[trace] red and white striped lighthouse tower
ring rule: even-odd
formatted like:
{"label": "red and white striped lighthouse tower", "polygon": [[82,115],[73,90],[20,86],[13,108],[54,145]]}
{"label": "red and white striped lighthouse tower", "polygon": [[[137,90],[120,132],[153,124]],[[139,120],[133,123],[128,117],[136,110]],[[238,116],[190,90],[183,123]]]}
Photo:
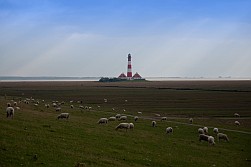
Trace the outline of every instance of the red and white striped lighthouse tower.
{"label": "red and white striped lighthouse tower", "polygon": [[127,77],[129,80],[132,79],[132,71],[131,58],[131,54],[128,54],[128,64],[127,73]]}

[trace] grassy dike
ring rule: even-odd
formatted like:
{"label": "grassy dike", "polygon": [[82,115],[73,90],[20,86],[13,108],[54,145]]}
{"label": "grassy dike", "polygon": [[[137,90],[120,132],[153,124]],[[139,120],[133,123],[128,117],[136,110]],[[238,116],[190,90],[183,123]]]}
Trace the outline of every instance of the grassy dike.
{"label": "grassy dike", "polygon": [[[78,84],[65,84],[60,83],[52,85],[42,84],[26,85],[0,85],[0,107],[1,111],[0,116],[0,166],[74,166],[80,162],[84,166],[188,166],[250,166],[251,162],[250,106],[250,92],[225,91],[221,92],[198,90],[153,89],[144,87],[134,88],[130,86],[112,85],[105,86],[88,83]],[[230,142],[216,142],[216,146],[210,146],[205,142],[198,142],[197,125],[217,127],[230,138]],[[110,122],[106,125],[97,125],[98,118],[113,116],[117,113],[131,114],[149,119],[140,119],[136,123],[131,116],[127,122],[134,122],[135,128],[126,132],[122,130],[114,131],[120,121]],[[16,101],[20,98],[32,97],[41,101],[38,107],[31,104],[19,104],[21,111],[15,111],[14,120],[7,119],[5,111],[6,103],[12,100]],[[46,109],[41,102],[43,98],[47,104],[53,100],[66,101],[62,108],[62,112],[70,112],[70,120],[56,120],[58,114],[53,107]],[[79,104],[74,103],[75,109],[70,108],[70,100],[83,100],[85,105],[93,107],[91,111],[78,109]],[[244,117],[240,119],[241,127],[236,127],[233,123],[233,112],[239,112]],[[168,117],[168,121],[160,121],[154,116],[154,112]],[[174,133],[170,135],[165,134],[165,129],[168,125],[174,127]],[[180,123],[185,123],[190,116],[194,116],[194,126]],[[157,119],[157,128],[151,127],[151,119]],[[247,134],[228,130],[228,129],[248,132]],[[210,135],[214,135],[211,128],[209,128]],[[138,111],[142,111],[143,115],[137,115]],[[104,97],[108,99],[107,103],[103,102]],[[97,105],[102,106],[98,110]]]}

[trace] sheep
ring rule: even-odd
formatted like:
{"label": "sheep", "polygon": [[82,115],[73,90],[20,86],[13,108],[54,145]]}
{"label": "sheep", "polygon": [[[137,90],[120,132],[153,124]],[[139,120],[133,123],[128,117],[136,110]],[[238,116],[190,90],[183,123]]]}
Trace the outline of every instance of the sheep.
{"label": "sheep", "polygon": [[7,107],[11,107],[11,103],[7,103]]}
{"label": "sheep", "polygon": [[173,133],[173,128],[171,127],[167,127],[166,129],[166,133],[169,134],[169,133]]}
{"label": "sheep", "polygon": [[119,119],[121,116],[121,114],[116,114],[115,118],[116,116],[116,119]]}
{"label": "sheep", "polygon": [[52,103],[53,107],[57,107],[57,105],[54,101],[54,103]]}
{"label": "sheep", "polygon": [[111,117],[107,120],[110,121],[115,121],[116,119],[116,117]]}
{"label": "sheep", "polygon": [[106,118],[100,118],[98,122],[96,123],[101,124],[107,124],[108,123],[108,119]]}
{"label": "sheep", "polygon": [[199,128],[198,131],[199,134],[204,134],[204,130],[201,128]]}
{"label": "sheep", "polygon": [[160,114],[155,114],[156,117],[160,117]]}
{"label": "sheep", "polygon": [[134,129],[134,124],[133,123],[129,123],[130,128],[129,126],[130,129]]}
{"label": "sheep", "polygon": [[12,107],[8,107],[6,108],[7,118],[10,117],[13,119],[14,113],[14,108]]}
{"label": "sheep", "polygon": [[235,121],[235,125],[239,126],[240,124],[240,122],[239,121]]}
{"label": "sheep", "polygon": [[142,114],[142,112],[138,112],[138,114]]}
{"label": "sheep", "polygon": [[239,117],[241,116],[237,113],[235,113],[234,115],[235,117]]}
{"label": "sheep", "polygon": [[206,127],[204,127],[203,130],[205,134],[208,134],[208,128]]}
{"label": "sheep", "polygon": [[218,128],[214,128],[213,131],[214,133],[218,134],[219,132]]}
{"label": "sheep", "polygon": [[156,127],[156,121],[152,121],[152,127]]}
{"label": "sheep", "polygon": [[[82,109],[86,109],[84,106],[80,105],[79,108]],[[87,108],[88,110],[88,107]]]}
{"label": "sheep", "polygon": [[227,135],[223,133],[219,133],[218,132],[217,137],[219,143],[221,138],[222,139],[228,142],[229,142],[229,139]]}
{"label": "sheep", "polygon": [[73,110],[74,106],[73,105],[70,106]]}
{"label": "sheep", "polygon": [[69,116],[69,113],[62,113],[58,115],[57,118],[57,119],[61,119],[60,118],[62,119],[65,118],[68,120]]}
{"label": "sheep", "polygon": [[190,118],[189,121],[192,125],[193,122],[193,118]]}
{"label": "sheep", "polygon": [[61,111],[61,108],[59,107],[55,109],[57,111],[55,112],[60,111]]}
{"label": "sheep", "polygon": [[204,134],[200,134],[199,137],[199,141],[203,141],[202,140],[209,142],[208,141],[209,136]]}
{"label": "sheep", "polygon": [[20,110],[20,107],[16,107],[16,110]]}
{"label": "sheep", "polygon": [[120,123],[115,129],[115,130],[122,129],[126,129],[127,132],[127,128],[128,130],[130,128],[130,124],[128,123]]}
{"label": "sheep", "polygon": [[211,145],[215,145],[214,137],[213,136],[209,136],[208,139],[208,143]]}
{"label": "sheep", "polygon": [[17,104],[17,102],[14,102],[13,105],[16,106]]}
{"label": "sheep", "polygon": [[123,112],[126,112],[126,109],[123,109]]}
{"label": "sheep", "polygon": [[167,120],[167,117],[163,117],[162,116],[161,121]]}
{"label": "sheep", "polygon": [[139,118],[138,116],[135,116],[134,119],[135,123]]}
{"label": "sheep", "polygon": [[50,104],[45,104],[45,107],[48,108],[50,107]]}
{"label": "sheep", "polygon": [[119,119],[119,121],[123,120],[127,120],[127,116],[121,116]]}
{"label": "sheep", "polygon": [[104,99],[104,101],[106,104],[108,100],[106,99]]}

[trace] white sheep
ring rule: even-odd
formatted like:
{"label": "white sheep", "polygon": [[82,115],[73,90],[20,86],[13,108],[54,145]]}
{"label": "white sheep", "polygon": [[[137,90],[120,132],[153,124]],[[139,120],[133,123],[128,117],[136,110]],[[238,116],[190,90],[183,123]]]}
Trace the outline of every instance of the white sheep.
{"label": "white sheep", "polygon": [[13,119],[14,113],[14,108],[12,107],[8,107],[6,108],[7,118],[10,117]]}
{"label": "white sheep", "polygon": [[57,107],[57,105],[54,101],[54,103],[52,103],[53,107]]}
{"label": "white sheep", "polygon": [[13,105],[16,106],[17,104],[17,102],[14,102]]}
{"label": "white sheep", "polygon": [[73,110],[74,106],[73,105],[70,106]]}
{"label": "white sheep", "polygon": [[199,137],[199,141],[202,141],[203,140],[208,142],[208,138],[209,136],[204,134],[200,134]]}
{"label": "white sheep", "polygon": [[45,104],[45,107],[48,108],[51,106],[49,104]]}
{"label": "white sheep", "polygon": [[116,119],[119,119],[121,116],[121,114],[116,114],[115,118],[116,116]]}
{"label": "white sheep", "polygon": [[173,128],[171,127],[167,127],[166,129],[166,133],[169,134],[169,133],[173,133]]}
{"label": "white sheep", "polygon": [[119,121],[123,120],[127,120],[127,116],[121,116],[119,119]]}
{"label": "white sheep", "polygon": [[152,127],[156,127],[156,121],[152,121]]}
{"label": "white sheep", "polygon": [[142,114],[142,112],[138,112],[138,114]]}
{"label": "white sheep", "polygon": [[204,127],[203,130],[205,134],[208,134],[208,128],[206,127]]}
{"label": "white sheep", "polygon": [[214,137],[213,136],[209,136],[208,139],[208,143],[211,145],[215,145]]}
{"label": "white sheep", "polygon": [[223,133],[218,133],[217,136],[219,143],[221,138],[222,139],[229,142],[229,139],[227,135]]}
{"label": "white sheep", "polygon": [[167,117],[163,117],[162,116],[161,121],[167,120]]}
{"label": "white sheep", "polygon": [[235,121],[235,125],[239,126],[240,124],[240,122],[239,121]]}
{"label": "white sheep", "polygon": [[160,114],[155,114],[155,116],[160,117]]}
{"label": "white sheep", "polygon": [[115,130],[122,129],[126,129],[127,132],[127,128],[128,130],[130,128],[130,124],[128,123],[120,123],[115,129]]}
{"label": "white sheep", "polygon": [[116,117],[111,117],[107,120],[110,121],[115,121],[116,119]]}
{"label": "white sheep", "polygon": [[137,116],[136,116],[134,117],[134,121],[136,121],[140,118]]}
{"label": "white sheep", "polygon": [[237,113],[235,113],[234,115],[235,117],[239,117],[241,116]]}
{"label": "white sheep", "polygon": [[68,119],[69,117],[69,113],[62,113],[58,115],[57,118],[57,119],[61,119],[60,118],[62,119],[64,118]]}
{"label": "white sheep", "polygon": [[58,111],[61,111],[61,108],[59,107],[54,110]]}
{"label": "white sheep", "polygon": [[189,121],[192,125],[193,122],[193,118],[190,118]]}
{"label": "white sheep", "polygon": [[16,107],[16,110],[20,110],[20,107]]}
{"label": "white sheep", "polygon": [[129,123],[130,128],[129,126],[130,129],[134,129],[134,124],[133,123]]}
{"label": "white sheep", "polygon": [[218,128],[214,128],[213,131],[214,133],[218,134],[219,132]]}
{"label": "white sheep", "polygon": [[108,119],[106,118],[100,118],[98,122],[96,123],[101,124],[107,124],[108,123]]}
{"label": "white sheep", "polygon": [[204,130],[201,128],[199,128],[198,131],[199,134],[204,134]]}

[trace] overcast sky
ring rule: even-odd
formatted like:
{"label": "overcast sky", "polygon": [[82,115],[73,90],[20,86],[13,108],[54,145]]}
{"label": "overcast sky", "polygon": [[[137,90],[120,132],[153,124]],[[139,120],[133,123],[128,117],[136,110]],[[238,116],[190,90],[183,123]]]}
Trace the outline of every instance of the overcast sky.
{"label": "overcast sky", "polygon": [[245,0],[73,0],[0,0],[0,76],[105,76],[114,77],[127,70],[127,55],[131,52],[133,73],[137,72],[144,77],[216,77],[220,76],[245,77],[251,77],[251,0]]}

